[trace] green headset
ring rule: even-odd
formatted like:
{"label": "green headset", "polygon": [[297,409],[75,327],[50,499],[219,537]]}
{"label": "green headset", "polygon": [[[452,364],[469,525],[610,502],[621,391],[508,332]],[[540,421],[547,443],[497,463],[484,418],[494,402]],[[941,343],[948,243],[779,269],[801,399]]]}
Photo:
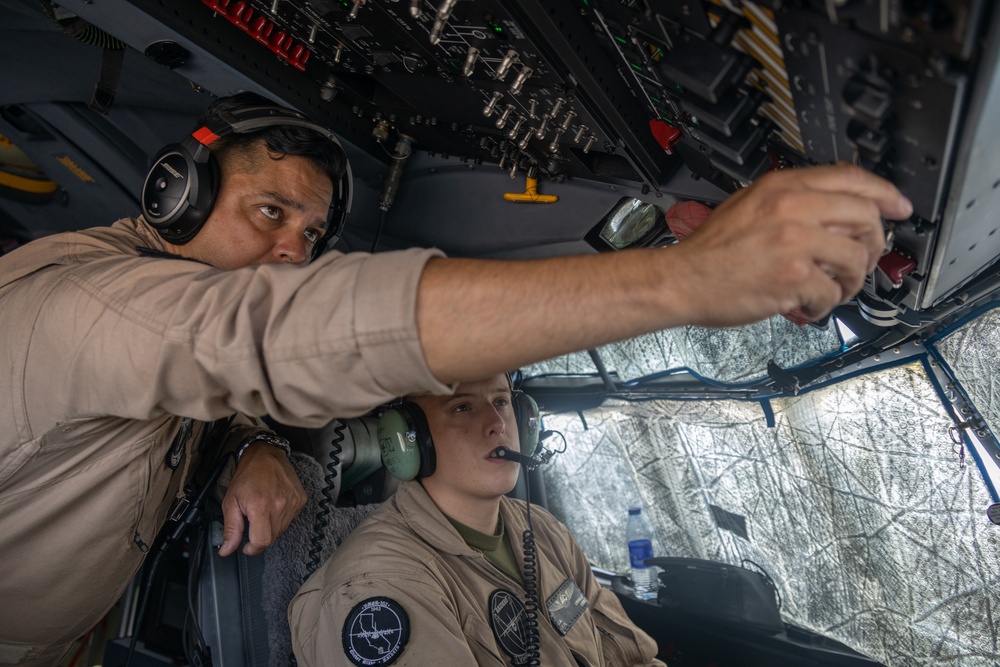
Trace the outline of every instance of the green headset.
{"label": "green headset", "polygon": [[[383,462],[390,474],[403,481],[431,475],[436,468],[436,455],[426,416],[417,403],[405,401],[388,408],[378,419],[377,436]],[[512,404],[518,429],[520,453],[529,456],[534,455],[539,443],[540,422],[538,405],[532,397],[519,390],[512,393]]]}

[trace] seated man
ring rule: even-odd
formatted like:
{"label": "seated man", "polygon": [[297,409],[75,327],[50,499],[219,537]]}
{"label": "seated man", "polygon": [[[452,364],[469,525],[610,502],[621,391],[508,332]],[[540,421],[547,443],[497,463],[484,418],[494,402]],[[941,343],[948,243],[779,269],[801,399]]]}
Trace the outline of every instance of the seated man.
{"label": "seated man", "polygon": [[[507,376],[499,374],[488,380],[460,384],[452,396],[417,396],[400,410],[414,413],[421,466],[418,479],[403,482],[392,499],[362,523],[333,556],[301,588],[288,609],[294,652],[300,667],[327,665],[488,665],[527,664],[536,648],[541,665],[660,665],[655,642],[628,619],[615,595],[597,584],[585,555],[566,527],[541,508],[532,509],[535,570],[530,569],[531,540],[521,536],[530,526],[524,502],[504,497],[516,484],[519,464],[498,456],[498,447],[518,451],[520,439]],[[538,616],[530,613],[534,598]],[[534,615],[538,626],[529,627]]]}

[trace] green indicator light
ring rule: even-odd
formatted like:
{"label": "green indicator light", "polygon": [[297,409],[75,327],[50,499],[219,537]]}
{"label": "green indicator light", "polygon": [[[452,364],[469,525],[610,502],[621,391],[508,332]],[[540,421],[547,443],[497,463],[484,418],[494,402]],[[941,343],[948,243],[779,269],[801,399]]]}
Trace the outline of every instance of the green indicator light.
{"label": "green indicator light", "polygon": [[643,71],[643,67],[639,65],[630,62],[630,66],[637,71]]}
{"label": "green indicator light", "polygon": [[450,66],[454,69],[457,68],[457,65],[455,61],[448,61]]}
{"label": "green indicator light", "polygon": [[614,36],[614,39],[619,42],[623,44],[627,44],[628,43],[626,39],[616,36]]}
{"label": "green indicator light", "polygon": [[654,96],[650,96],[650,99],[656,103],[659,104],[663,103],[662,102],[660,99]]}

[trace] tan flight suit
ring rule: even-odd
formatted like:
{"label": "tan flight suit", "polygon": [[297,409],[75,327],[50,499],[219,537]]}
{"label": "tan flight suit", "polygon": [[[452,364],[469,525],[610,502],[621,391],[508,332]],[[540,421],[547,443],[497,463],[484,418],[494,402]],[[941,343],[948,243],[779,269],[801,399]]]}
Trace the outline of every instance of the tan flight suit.
{"label": "tan flight suit", "polygon": [[269,415],[292,426],[319,427],[335,416],[356,416],[393,397],[416,392],[448,392],[426,369],[415,326],[415,294],[422,267],[435,251],[420,250],[376,255],[328,253],[307,267],[269,265],[224,272],[193,261],[143,256],[136,246],[164,250],[160,237],[141,220],[121,220],[111,227],[45,237],[0,258],[0,544],[0,664],[50,665],[112,606],[139,565],[194,461],[187,455],[173,471],[164,460],[184,416],[207,422],[236,413]]}
{"label": "tan flight suit", "polygon": [[[288,608],[295,656],[300,667],[391,664],[397,666],[510,665],[525,657],[524,592],[520,584],[466,544],[417,481],[402,483],[394,496],[357,528],[331,558],[302,586]],[[660,665],[655,642],[629,620],[614,593],[598,585],[585,556],[564,525],[542,509],[532,507],[538,568],[539,590],[538,626],[541,664],[554,666],[621,667],[628,665]],[[522,532],[527,528],[524,502],[501,498],[500,511],[518,563],[523,568]],[[563,635],[549,616],[560,610]]]}

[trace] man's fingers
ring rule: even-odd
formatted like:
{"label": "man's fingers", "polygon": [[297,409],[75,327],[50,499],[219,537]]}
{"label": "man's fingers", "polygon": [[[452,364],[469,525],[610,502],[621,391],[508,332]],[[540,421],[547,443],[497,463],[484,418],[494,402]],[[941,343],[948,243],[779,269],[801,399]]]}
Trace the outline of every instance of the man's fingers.
{"label": "man's fingers", "polygon": [[803,216],[808,213],[810,218],[826,227],[840,226],[855,233],[863,232],[874,227],[881,227],[880,211],[874,201],[843,193],[806,190],[808,191],[791,192],[786,195],[786,199],[779,204],[774,204],[777,214],[786,219]]}
{"label": "man's fingers", "polygon": [[852,237],[867,249],[867,260],[864,272],[873,270],[885,247],[885,234],[878,209],[872,201],[838,193],[813,192],[802,195],[804,210],[812,210],[817,212],[817,219],[824,229],[837,235]]}
{"label": "man's fingers", "polygon": [[884,217],[892,219],[907,219],[913,212],[912,203],[902,195],[898,189],[888,181],[861,168],[843,163],[833,165],[795,170],[791,172],[803,186],[809,189],[821,191],[843,193],[871,200],[877,205]]}
{"label": "man's fingers", "polygon": [[815,319],[821,317],[857,293],[864,284],[867,251],[858,241],[843,235],[817,235],[812,238],[811,255],[813,259],[812,267],[806,279],[802,282],[799,308],[808,318]]}
{"label": "man's fingers", "polygon": [[272,544],[274,537],[274,532],[272,529],[271,517],[256,511],[248,507],[247,514],[247,518],[249,522],[249,542],[244,546],[243,551],[246,555],[251,556],[257,555],[263,552],[266,548]]}
{"label": "man's fingers", "polygon": [[224,522],[223,543],[219,549],[219,556],[227,556],[235,552],[241,542],[244,529],[244,520],[243,513],[238,503],[227,494],[222,504]]}
{"label": "man's fingers", "polygon": [[780,189],[765,194],[752,213],[759,226],[786,227],[790,225],[807,229],[821,229],[827,238],[832,236],[853,238],[863,246],[866,265],[861,273],[866,273],[874,268],[885,247],[885,233],[880,210],[874,201],[845,193],[803,189]]}
{"label": "man's fingers", "polygon": [[800,297],[799,311],[806,317],[811,320],[819,319],[830,312],[843,301],[848,294],[844,291],[842,283],[834,276],[829,275],[824,267],[817,265],[813,269],[812,274],[804,284]]}
{"label": "man's fingers", "polygon": [[845,288],[843,279],[837,275],[833,267],[815,264],[812,269],[808,278],[802,282],[799,291],[798,311],[809,320],[818,320],[855,294],[856,290],[852,288]]}
{"label": "man's fingers", "polygon": [[285,526],[290,522],[291,518],[285,521],[280,517],[272,517],[266,512],[260,512],[252,502],[248,503],[246,508],[242,508],[236,501],[223,504],[224,514],[224,541],[218,552],[223,557],[235,552],[241,543],[244,532],[244,525],[248,526],[248,542],[244,545],[243,552],[249,556],[258,555],[271,545],[276,537],[274,525]]}
{"label": "man's fingers", "polygon": [[822,273],[839,284],[843,293],[839,303],[854,296],[863,286],[868,264],[865,249],[856,241],[846,237],[834,235],[824,239],[821,246],[816,249],[815,257],[817,266]]}

